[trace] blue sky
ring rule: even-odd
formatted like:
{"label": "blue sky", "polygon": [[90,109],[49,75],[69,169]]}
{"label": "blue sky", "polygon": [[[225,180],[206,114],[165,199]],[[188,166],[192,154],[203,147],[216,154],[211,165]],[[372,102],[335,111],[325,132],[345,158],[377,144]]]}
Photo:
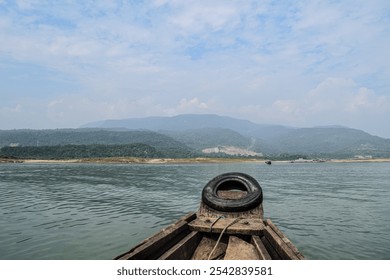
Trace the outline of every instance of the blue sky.
{"label": "blue sky", "polygon": [[0,0],[0,129],[77,127],[90,121],[151,116],[170,116],[187,113],[211,113],[247,119],[257,123],[278,124],[301,127],[340,125],[361,129],[375,135],[390,138],[390,0],[358,1],[180,1],[176,0],[126,1],[16,1]]}

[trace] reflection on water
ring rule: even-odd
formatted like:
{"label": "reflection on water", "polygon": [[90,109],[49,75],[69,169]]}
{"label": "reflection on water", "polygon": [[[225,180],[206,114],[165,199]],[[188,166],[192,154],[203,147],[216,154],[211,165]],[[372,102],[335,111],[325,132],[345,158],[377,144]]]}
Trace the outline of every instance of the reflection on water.
{"label": "reflection on water", "polygon": [[333,163],[311,164],[276,164],[270,165],[250,163],[233,164],[141,165],[67,164],[0,164],[0,259],[110,259],[189,212],[197,210],[203,185],[214,176],[231,171],[245,172],[256,178],[263,188],[265,216],[273,220],[309,259],[390,259],[390,208],[390,163]]}

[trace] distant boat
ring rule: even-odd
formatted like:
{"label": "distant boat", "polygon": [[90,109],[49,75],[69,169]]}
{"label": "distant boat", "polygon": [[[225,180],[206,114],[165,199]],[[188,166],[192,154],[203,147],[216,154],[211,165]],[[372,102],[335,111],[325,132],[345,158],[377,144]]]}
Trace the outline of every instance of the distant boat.
{"label": "distant boat", "polygon": [[265,161],[266,164],[271,165],[272,164],[271,160],[269,160]]}

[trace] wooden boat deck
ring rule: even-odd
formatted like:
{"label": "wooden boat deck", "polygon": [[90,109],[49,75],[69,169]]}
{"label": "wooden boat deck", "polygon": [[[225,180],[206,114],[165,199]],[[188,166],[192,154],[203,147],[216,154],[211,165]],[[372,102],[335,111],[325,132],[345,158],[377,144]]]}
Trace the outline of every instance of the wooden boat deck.
{"label": "wooden boat deck", "polygon": [[220,234],[227,225],[236,219],[219,219],[213,226],[210,233],[210,226],[217,219],[206,222],[201,219],[197,219],[197,213],[190,213],[175,223],[162,230],[153,236],[146,239],[137,246],[125,253],[114,258],[120,260],[143,260],[148,259],[171,260],[189,259],[198,260],[216,259],[241,260],[301,260],[305,258],[288,238],[274,224],[270,219],[265,220],[242,219],[230,227],[226,229],[219,243],[210,257],[210,255],[217,242]]}

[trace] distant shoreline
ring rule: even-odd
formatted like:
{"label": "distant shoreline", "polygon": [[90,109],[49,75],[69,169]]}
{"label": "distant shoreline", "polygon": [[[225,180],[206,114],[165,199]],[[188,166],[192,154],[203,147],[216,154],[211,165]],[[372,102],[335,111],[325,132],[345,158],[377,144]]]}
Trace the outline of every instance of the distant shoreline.
{"label": "distant shoreline", "polygon": [[[123,157],[117,158],[92,158],[70,159],[52,159],[48,160],[36,159],[18,159],[0,158],[0,163],[14,163],[37,164],[57,164],[82,163],[105,164],[180,164],[203,163],[242,163],[249,162],[262,164],[265,163],[266,159],[256,159],[234,158],[205,158],[201,157],[195,158],[147,158]],[[333,159],[325,161],[324,163],[349,163],[372,162],[390,162],[390,158],[378,158],[374,159]],[[290,160],[276,160],[271,163],[290,163]]]}
{"label": "distant shoreline", "polygon": [[44,159],[0,159],[0,163],[17,163],[34,164],[45,163],[49,164],[51,163],[55,164],[60,163],[76,163],[117,164],[177,164],[184,163],[182,164],[193,163],[226,163],[249,162],[263,162],[262,160],[256,159],[230,158],[204,158],[200,157],[196,158],[147,158],[125,157],[117,157],[113,158],[91,158],[69,159],[52,159],[48,160]]}
{"label": "distant shoreline", "polygon": [[328,162],[331,162],[363,162],[390,162],[390,158],[378,158],[376,159],[333,159]]}

